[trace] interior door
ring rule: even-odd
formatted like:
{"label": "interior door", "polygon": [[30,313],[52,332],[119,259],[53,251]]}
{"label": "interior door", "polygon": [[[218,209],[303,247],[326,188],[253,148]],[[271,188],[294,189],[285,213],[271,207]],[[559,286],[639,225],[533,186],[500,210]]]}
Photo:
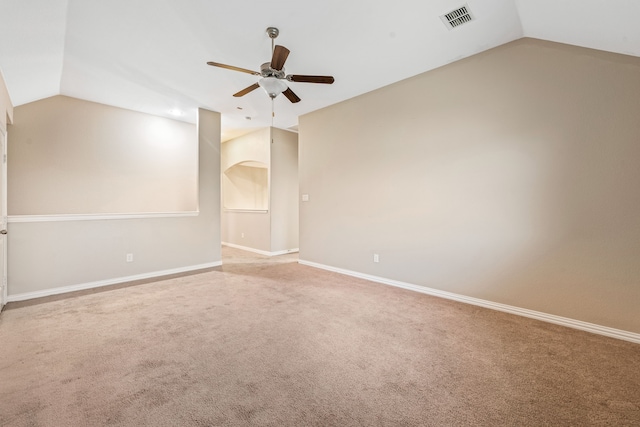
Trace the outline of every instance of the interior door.
{"label": "interior door", "polygon": [[0,176],[0,310],[3,308],[7,301],[7,213],[7,142],[7,136],[3,129],[0,128],[0,161],[1,165]]}

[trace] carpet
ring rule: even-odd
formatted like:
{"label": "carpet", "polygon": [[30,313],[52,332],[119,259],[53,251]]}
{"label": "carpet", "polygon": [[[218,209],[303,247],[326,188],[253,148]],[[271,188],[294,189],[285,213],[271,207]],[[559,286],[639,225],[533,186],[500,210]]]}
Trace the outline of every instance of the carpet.
{"label": "carpet", "polygon": [[225,247],[222,267],[189,274],[7,305],[0,317],[0,425],[5,426],[544,426],[640,426],[640,345],[375,283],[297,264],[296,253],[272,258]]}

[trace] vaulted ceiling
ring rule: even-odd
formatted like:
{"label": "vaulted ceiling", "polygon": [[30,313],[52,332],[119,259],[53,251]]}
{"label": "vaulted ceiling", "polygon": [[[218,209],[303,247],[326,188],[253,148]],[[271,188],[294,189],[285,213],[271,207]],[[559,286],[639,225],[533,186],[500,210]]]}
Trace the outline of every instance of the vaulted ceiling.
{"label": "vaulted ceiling", "polygon": [[[197,107],[222,112],[223,140],[248,129],[272,125],[282,128],[296,127],[298,116],[523,37],[531,37],[640,57],[640,26],[634,21],[640,14],[640,2],[636,0],[375,0],[274,0],[268,1],[165,0],[0,0],[0,66],[15,106],[59,94],[195,123]],[[258,71],[271,58],[271,40],[264,31],[270,26],[278,27],[281,33],[275,42],[291,50],[285,66],[287,73],[333,75],[336,83],[329,85],[289,82],[289,86],[303,101],[293,105],[281,94],[274,101],[275,118],[271,115],[272,101],[261,88],[237,99],[231,95],[257,81],[257,76],[205,65],[208,60]],[[472,21],[450,30],[440,17],[466,4],[473,17]]]}

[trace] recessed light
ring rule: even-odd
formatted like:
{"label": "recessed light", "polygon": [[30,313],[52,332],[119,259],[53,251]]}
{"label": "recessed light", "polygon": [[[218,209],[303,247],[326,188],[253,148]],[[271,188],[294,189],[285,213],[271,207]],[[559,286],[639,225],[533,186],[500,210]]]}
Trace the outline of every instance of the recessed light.
{"label": "recessed light", "polygon": [[178,109],[174,108],[174,109],[169,110],[169,114],[173,115],[174,116],[183,116],[184,114],[184,112]]}

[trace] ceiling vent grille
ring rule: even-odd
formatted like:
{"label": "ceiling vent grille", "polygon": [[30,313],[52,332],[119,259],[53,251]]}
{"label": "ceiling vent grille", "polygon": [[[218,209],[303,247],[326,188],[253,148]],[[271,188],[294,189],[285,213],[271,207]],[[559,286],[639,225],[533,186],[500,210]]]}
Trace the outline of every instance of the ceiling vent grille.
{"label": "ceiling vent grille", "polygon": [[452,29],[473,20],[473,17],[467,5],[463,6],[446,14],[445,14],[440,17],[447,27],[448,29]]}

